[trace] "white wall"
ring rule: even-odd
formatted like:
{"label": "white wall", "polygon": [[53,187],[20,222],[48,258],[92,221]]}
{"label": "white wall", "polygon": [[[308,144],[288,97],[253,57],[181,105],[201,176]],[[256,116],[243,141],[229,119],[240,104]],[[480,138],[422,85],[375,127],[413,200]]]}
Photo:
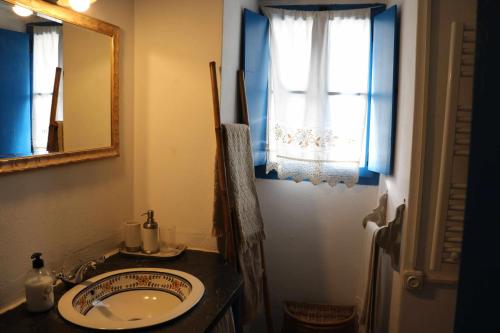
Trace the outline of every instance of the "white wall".
{"label": "white wall", "polygon": [[[399,14],[400,26],[400,35],[398,89],[396,143],[393,175],[389,177],[381,177],[380,192],[387,190],[389,194],[388,205],[388,219],[393,220],[396,207],[406,201],[407,205],[405,213],[406,216],[409,208],[407,200],[409,196],[411,163],[415,92],[415,66],[418,2],[414,0],[397,0],[388,2],[388,6],[397,5]],[[389,332],[411,332],[400,329],[401,321],[405,310],[401,309],[403,303],[403,295],[407,293],[402,286],[401,275],[397,272],[391,271],[387,273],[392,276],[392,284],[389,319]],[[405,260],[401,257],[401,271],[404,270]],[[404,224],[404,233],[408,226]],[[404,223],[409,219],[405,218]],[[403,243],[402,248],[407,244]]]}
{"label": "white wall", "polygon": [[241,56],[241,29],[243,8],[246,8],[258,13],[258,0],[224,0],[223,9],[223,17],[222,58],[221,71],[221,121],[224,123],[234,123],[241,119],[239,100],[238,95],[237,72],[240,68]]}
{"label": "white wall", "polygon": [[30,255],[37,250],[43,252],[46,262],[55,269],[60,269],[64,262],[70,265],[78,258],[83,259],[97,255],[116,247],[121,238],[121,224],[124,219],[132,215],[133,193],[132,185],[133,105],[134,60],[133,37],[134,24],[133,11],[133,0],[110,0],[96,2],[88,14],[122,27],[122,41],[120,71],[120,115],[121,157],[79,164],[41,169],[14,174],[0,175],[0,254],[0,308],[5,306],[24,296],[24,278],[27,271],[31,268]]}
{"label": "white wall", "polygon": [[154,209],[161,229],[175,224],[177,231],[177,240],[192,246],[213,250],[217,249],[215,239],[212,235],[212,215],[215,145],[209,66],[210,61],[221,62],[222,13],[222,0],[210,1],[184,0],[169,1],[159,0],[141,0],[135,2],[135,108],[136,112],[135,123],[134,198],[134,212],[137,216],[148,209]]}
{"label": "white wall", "polygon": [[292,181],[258,179],[257,187],[265,225],[266,235],[265,248],[274,322],[280,330],[283,316],[282,302],[288,300],[329,303],[343,305],[354,304],[362,262],[363,238],[361,222],[364,216],[377,205],[377,186],[356,186],[350,189],[342,185],[332,188],[326,184],[315,186],[308,182],[296,183]]}
{"label": "white wall", "polygon": [[[111,63],[108,58],[111,51],[112,41],[109,36],[101,34],[70,24],[63,24],[63,61],[64,65],[63,94],[63,117],[64,121],[63,130],[64,151],[71,151],[103,147],[111,146],[111,75]],[[82,50],[92,50],[92,52],[82,52]]]}

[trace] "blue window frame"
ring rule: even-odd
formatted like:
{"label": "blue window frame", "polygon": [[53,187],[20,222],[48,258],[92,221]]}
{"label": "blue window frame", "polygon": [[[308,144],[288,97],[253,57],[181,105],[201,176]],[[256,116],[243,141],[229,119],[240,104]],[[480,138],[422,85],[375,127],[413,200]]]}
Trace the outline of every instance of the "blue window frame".
{"label": "blue window frame", "polygon": [[[359,5],[314,5],[276,6],[280,8],[304,10],[339,10],[363,8],[370,7],[372,11],[370,83],[367,122],[366,162],[365,166],[360,168],[358,184],[363,185],[379,185],[379,174],[391,174],[393,163],[393,153],[395,141],[396,99],[397,75],[397,52],[398,48],[397,37],[397,6],[387,9],[384,4],[361,4]],[[272,171],[266,174],[266,151],[267,99],[269,55],[269,23],[266,17],[245,9],[243,15],[243,67],[245,74],[250,125],[256,177],[266,179],[278,179],[276,171]]]}

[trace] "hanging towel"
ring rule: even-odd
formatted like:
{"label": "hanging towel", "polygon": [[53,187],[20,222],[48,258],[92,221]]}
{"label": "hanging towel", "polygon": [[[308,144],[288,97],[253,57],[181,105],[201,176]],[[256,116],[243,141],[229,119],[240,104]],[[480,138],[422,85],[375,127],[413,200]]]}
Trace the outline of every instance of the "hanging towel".
{"label": "hanging towel", "polygon": [[[226,171],[226,175],[233,222],[237,239],[239,268],[243,278],[243,292],[241,314],[241,322],[245,324],[257,318],[263,303],[263,270],[260,243],[265,237],[262,217],[256,190],[249,126],[240,124],[222,124]],[[223,228],[221,214],[221,199],[217,181],[214,190],[214,233],[219,239],[219,250],[224,251],[223,244]]]}
{"label": "hanging towel", "polygon": [[239,251],[238,254],[239,267],[243,278],[243,295],[241,305],[241,320],[242,324],[247,324],[258,318],[258,317],[263,305],[263,277],[262,254],[260,250],[260,243],[256,243],[244,251]]}
{"label": "hanging towel", "polygon": [[234,213],[235,225],[239,238],[238,242],[240,250],[244,252],[249,248],[263,240],[265,237],[263,223],[256,189],[249,128],[247,125],[239,124],[223,124],[223,134],[225,149],[225,154],[230,202]]}
{"label": "hanging towel", "polygon": [[374,322],[374,315],[376,300],[376,291],[378,271],[378,260],[379,248],[376,242],[377,235],[380,230],[386,227],[380,227],[375,223],[370,221],[366,225],[364,232],[364,249],[363,254],[364,258],[363,263],[363,268],[360,283],[358,287],[357,298],[357,306],[359,326],[359,333],[371,333]]}

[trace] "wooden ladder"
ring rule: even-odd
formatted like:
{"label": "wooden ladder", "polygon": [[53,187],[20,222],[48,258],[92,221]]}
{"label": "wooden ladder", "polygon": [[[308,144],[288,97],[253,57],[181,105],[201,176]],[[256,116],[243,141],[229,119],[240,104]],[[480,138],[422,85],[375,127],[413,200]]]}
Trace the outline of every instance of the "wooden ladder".
{"label": "wooden ladder", "polygon": [[[232,219],[231,209],[227,187],[227,183],[225,157],[220,116],[220,106],[216,63],[211,61],[209,65],[210,69],[212,92],[216,142],[217,175],[222,204],[222,214],[225,237],[225,252],[226,260],[238,269],[238,261],[235,230]],[[262,240],[259,244],[262,258],[263,282],[263,292],[267,331],[269,333],[274,332],[268,286],[263,243]],[[238,81],[239,89],[242,105],[242,116],[244,124],[249,125],[246,95],[244,77],[243,71],[238,71]]]}

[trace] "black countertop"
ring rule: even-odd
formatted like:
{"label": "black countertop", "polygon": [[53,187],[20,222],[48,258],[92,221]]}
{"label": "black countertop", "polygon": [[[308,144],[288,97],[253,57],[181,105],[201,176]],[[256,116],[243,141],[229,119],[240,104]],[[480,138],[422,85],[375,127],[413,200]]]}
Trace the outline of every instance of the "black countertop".
{"label": "black countertop", "polygon": [[[137,329],[132,332],[149,332],[153,333],[166,332],[193,333],[209,331],[228,307],[236,298],[242,286],[242,280],[232,267],[225,263],[219,254],[188,250],[176,259],[162,260],[154,260],[147,258],[132,258],[117,254],[107,259],[105,263],[99,265],[94,275],[100,274],[117,269],[149,267],[180,270],[192,274],[201,280],[205,287],[205,294],[198,304],[185,314],[169,322],[144,329]],[[83,328],[66,321],[57,312],[57,302],[67,289],[61,284],[56,287],[55,294],[55,307],[49,311],[42,313],[31,313],[27,311],[24,303],[0,316],[0,332],[4,333],[11,332],[21,333],[26,332],[55,333],[76,332],[91,332],[96,330]]]}

